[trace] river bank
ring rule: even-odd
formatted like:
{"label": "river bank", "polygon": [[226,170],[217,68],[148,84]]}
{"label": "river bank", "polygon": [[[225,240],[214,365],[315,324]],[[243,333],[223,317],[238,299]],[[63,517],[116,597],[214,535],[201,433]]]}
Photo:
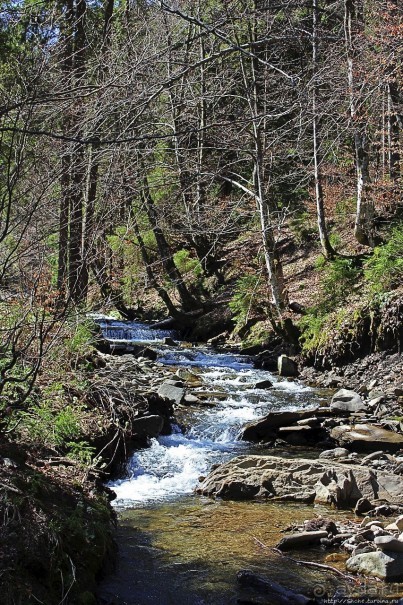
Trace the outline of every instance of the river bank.
{"label": "river bank", "polygon": [[[160,504],[156,505],[152,497],[148,502],[143,499],[145,494],[141,494],[141,488],[140,491],[140,497],[137,503],[133,497],[133,492],[137,492],[139,496],[139,487],[150,489],[150,484],[147,478],[149,472],[144,466],[145,459],[135,455],[133,464],[129,472],[129,478],[116,483],[111,488],[116,490],[119,498],[118,505],[125,507],[129,509],[134,506],[133,513],[133,517],[137,528],[137,524],[139,517],[136,511],[144,510],[145,516],[148,520],[149,525],[145,529],[145,533],[140,529],[140,535],[144,534],[148,546],[143,545],[146,550],[151,548],[151,554],[153,551],[157,560],[159,560],[161,553],[159,549],[154,546],[155,542],[155,536],[152,530],[150,534],[150,527],[156,525],[157,529],[157,536],[162,530],[160,515]],[[186,407],[184,417],[188,419],[188,426],[186,430],[192,430],[192,426],[194,428],[192,416],[192,406],[196,406],[201,404],[202,400],[196,401],[197,398],[194,393],[192,399],[192,393],[187,392],[187,389],[200,389],[200,374],[198,377],[194,372],[195,367],[200,361],[200,356],[199,352],[195,357],[195,353],[188,349],[184,354],[183,350],[179,360],[177,351],[176,353],[172,350],[165,353],[165,363],[168,359],[170,363],[179,363],[180,367],[179,370],[175,368],[171,368],[171,370],[176,369],[175,373],[168,381],[168,385],[165,383],[165,387],[173,388],[172,396],[176,396],[181,389],[185,388],[181,393],[181,397],[188,397],[187,405],[182,407]],[[282,437],[286,436],[286,439],[277,438],[272,443],[268,443],[267,439],[260,440],[260,444],[256,446],[260,450],[259,457],[263,456],[262,460],[268,460],[267,455],[273,452],[282,467],[285,463],[285,459],[280,457],[287,451],[286,457],[292,456],[296,458],[298,465],[298,458],[301,457],[303,450],[300,443],[299,447],[292,444],[290,440],[287,441],[287,432],[283,433]],[[393,462],[391,454],[385,455],[383,451],[381,456],[378,451],[378,457],[374,456],[367,460],[357,459],[356,455],[350,448],[350,451],[344,450],[343,456],[340,457],[340,462],[349,464],[350,466],[346,471],[347,475],[354,471],[355,465],[359,465],[361,469],[363,464],[365,469],[369,465],[374,470],[375,467],[379,467],[385,466],[389,468],[393,467],[391,471],[392,473],[394,468],[400,464],[400,459]],[[130,585],[130,581],[124,581],[118,572],[118,576],[108,584],[108,581],[104,586],[107,594],[102,594],[101,598],[101,602],[106,603],[110,603],[137,602],[135,601],[124,601],[119,599],[123,599],[122,594],[127,594],[128,585]],[[250,492],[250,481],[251,473],[245,472],[248,479],[243,483],[237,479],[234,480],[237,485],[237,490],[230,489],[230,491],[226,494],[222,493],[219,494],[222,499],[217,502],[221,502],[223,497],[226,501],[237,500],[244,500],[251,496],[254,497],[258,490],[256,490],[253,495]],[[172,496],[172,492],[170,492],[170,488],[161,492],[158,492],[158,486],[161,482],[161,476],[159,479],[157,472],[157,476],[153,475],[152,482],[152,488],[157,495],[156,500],[163,500],[167,497]],[[148,603],[155,602],[155,593],[153,598],[148,592],[147,594],[147,582],[138,580],[143,587],[141,590],[141,602]],[[329,415],[334,423],[344,424],[346,421],[346,414],[341,414],[339,410],[334,411],[330,414],[328,414],[327,420],[329,420]],[[200,585],[199,587],[199,591],[195,593],[191,592],[187,594],[186,599],[183,595],[184,602],[199,602],[197,599],[203,598],[201,595],[207,596],[208,592],[203,593],[203,590],[200,594]],[[364,497],[364,493],[360,493],[352,498],[348,499],[343,503],[340,501],[335,503],[339,506],[345,506],[350,508],[356,504],[360,497]],[[168,440],[164,439],[162,445],[163,447],[169,444],[172,445],[176,441],[175,445],[182,447],[184,444],[183,437],[178,438],[174,436],[173,441],[168,438]],[[305,416],[305,418],[296,419],[298,420],[309,421],[317,414],[318,408],[310,411],[308,409],[302,412]],[[120,518],[126,518],[125,525],[126,531],[128,531],[130,536],[129,541],[132,545],[134,539],[136,542],[136,536],[130,530],[130,523],[126,522],[128,518],[126,513],[122,513],[123,517]],[[158,455],[158,459],[161,463],[161,467],[165,467],[166,459],[160,445],[155,453]],[[267,489],[265,494],[260,494],[258,498],[259,502],[265,501],[266,503],[264,506],[270,507],[270,501],[267,501],[267,497],[271,497],[274,495],[267,492]],[[390,502],[393,498],[389,497],[386,493],[380,493],[372,494],[373,498],[378,499],[385,501],[385,496]],[[331,396],[334,392],[337,385],[332,385],[334,389],[325,391],[327,394],[325,398],[328,405],[331,400]],[[349,537],[356,534],[360,529],[360,525],[361,521],[355,520],[355,530],[350,533]],[[172,594],[172,587],[164,592],[164,595],[159,595],[160,600],[166,598],[168,603],[170,597],[165,594]],[[123,544],[124,559],[125,559],[127,554],[126,549],[128,548],[127,543],[120,532],[121,539]],[[348,540],[346,536],[343,540],[336,539],[334,546],[338,552],[340,547],[340,546],[344,540]],[[333,471],[337,466],[337,462],[328,462],[329,468],[331,467]],[[165,572],[168,567],[173,574],[173,568],[171,569],[169,561],[165,561]],[[150,577],[153,578],[152,582],[155,581],[158,576],[158,572],[153,572]],[[175,407],[177,413],[182,405],[177,401]],[[170,550],[169,544],[165,544],[162,551],[166,553],[166,549]],[[318,407],[323,415],[326,404]],[[196,479],[196,475],[194,472],[191,480],[195,485]],[[181,473],[180,471],[178,475],[178,469],[174,469],[173,476],[177,471],[176,480]],[[318,455],[318,454],[313,451],[309,454],[313,458]],[[187,365],[188,367],[185,373],[182,371],[183,365]],[[371,503],[372,510],[376,510],[375,502]],[[213,475],[220,472],[220,465],[217,470],[213,471]],[[182,539],[179,535],[175,540],[175,544],[177,545],[177,541]],[[117,583],[121,588],[119,589],[124,591],[120,594],[116,584]],[[222,599],[223,598],[228,598],[228,593],[223,593]],[[397,486],[397,497],[401,492],[398,485]],[[310,516],[307,509],[304,513],[305,517]],[[338,531],[340,538],[343,538],[343,532]],[[348,423],[353,418],[357,420],[353,413],[352,418],[348,419]],[[284,412],[279,411],[278,416],[284,415]],[[173,583],[173,586],[176,586],[175,590],[179,590],[177,584]],[[200,523],[200,518],[199,521],[194,521],[198,527]],[[331,500],[325,498],[324,500],[331,504]],[[343,544],[343,552],[348,553],[347,549],[345,549]],[[182,455],[186,455],[186,450],[182,450]],[[293,495],[287,499],[295,499],[295,495]],[[175,506],[181,506],[179,501],[177,501]],[[322,549],[322,558],[329,555],[324,554]],[[365,587],[361,592],[361,597],[365,592]],[[327,509],[326,514],[334,515],[334,513],[330,513]],[[215,600],[210,602],[218,602],[216,593]],[[208,355],[214,355],[214,353],[210,350]],[[317,514],[317,510],[315,513],[311,508],[311,514]],[[367,388],[365,392],[367,394],[371,391]],[[207,402],[205,400],[202,405],[205,407]],[[270,511],[271,516],[274,510],[272,507]],[[290,418],[288,414],[287,420],[290,424]],[[277,428],[284,428],[284,422],[282,427],[277,425]],[[221,352],[221,356],[225,357],[225,353]],[[195,358],[196,356],[199,356],[198,363]],[[328,547],[332,544],[328,539]],[[366,395],[363,395],[365,401],[367,402]],[[268,542],[273,546],[275,546],[272,541]],[[312,391],[308,390],[310,393],[310,397],[312,397]],[[305,428],[309,428],[307,423],[305,423]],[[339,480],[336,478],[336,488]],[[203,483],[200,492],[203,493]],[[260,414],[257,416],[261,417],[262,410],[260,410]],[[206,480],[206,484],[209,480],[209,475]],[[367,483],[364,477],[363,484]],[[312,554],[309,550],[309,556],[312,557]],[[338,591],[334,588],[333,594]],[[309,448],[309,444],[304,444],[305,446]],[[338,444],[333,442],[333,447]],[[232,451],[232,456],[237,452]],[[393,483],[393,478],[388,479]],[[220,479],[220,485],[224,485]],[[283,507],[283,515],[285,514],[285,510]],[[246,534],[250,536],[249,530]],[[361,420],[366,416],[362,415]],[[351,416],[349,412],[347,418]],[[210,460],[210,465],[214,461]],[[156,562],[156,568],[158,568],[158,564]],[[185,564],[183,569],[187,569]],[[254,385],[248,385],[255,387],[256,382]],[[321,396],[323,399],[323,390]],[[153,451],[153,445],[150,450]],[[326,468],[323,472],[326,474]],[[199,481],[203,479],[198,477]],[[326,466],[325,460],[323,465]],[[185,382],[189,379],[189,383]],[[269,388],[267,384],[265,388]],[[255,422],[259,422],[258,418]],[[231,461],[227,464],[231,465]],[[133,499],[130,504],[131,497]],[[309,502],[309,498],[305,501]],[[176,520],[174,524],[178,524]],[[163,522],[163,526],[165,526],[165,522]],[[372,386],[369,383],[368,387]],[[380,474],[379,477],[383,480]],[[235,483],[232,480],[232,485]],[[160,544],[157,539],[157,544]],[[212,405],[217,405],[217,401],[216,403]],[[233,574],[233,581],[235,577]],[[119,361],[118,364],[123,362]],[[323,548],[324,544],[320,547]],[[232,408],[232,414],[234,411]],[[246,421],[246,418],[242,419]],[[330,451],[336,451],[334,449]],[[153,455],[151,452],[151,458]],[[221,507],[221,504],[217,505]],[[125,542],[127,546],[124,546]],[[203,573],[207,573],[205,570]],[[327,575],[329,577],[329,571]],[[160,577],[164,577],[164,573],[163,575]],[[196,518],[199,513],[198,511]],[[205,352],[203,354],[205,357]],[[205,364],[205,359],[203,361]],[[337,547],[335,546],[337,542]],[[207,598],[212,598],[211,596]],[[308,553],[305,553],[306,556]],[[157,573],[157,576],[154,574]]]}
{"label": "river bank", "polygon": [[[2,446],[2,481],[8,486],[9,514],[23,514],[24,541],[18,539],[12,522],[4,524],[3,538],[14,558],[15,567],[2,577],[4,587],[25,583],[21,604],[41,599],[45,604],[68,603],[126,603],[130,593],[136,605],[167,602],[179,593],[183,603],[226,602],[230,599],[252,598],[250,588],[239,587],[235,573],[250,564],[257,574],[269,575],[290,588],[297,587],[295,565],[292,561],[281,576],[275,573],[279,555],[273,554],[273,565],[268,567],[268,553],[259,543],[275,548],[287,526],[300,531],[304,521],[314,515],[339,516],[327,508],[313,509],[308,500],[304,506],[269,501],[274,496],[267,491],[254,503],[245,501],[249,489],[240,488],[243,500],[195,498],[192,494],[214,467],[241,455],[274,456],[281,460],[305,458],[313,461],[322,452],[340,446],[331,438],[331,430],[353,422],[378,421],[370,404],[376,397],[385,423],[395,422],[384,430],[400,435],[400,420],[390,418],[400,404],[398,359],[387,377],[388,358],[384,356],[386,382],[378,381],[363,372],[357,382],[347,382],[349,369],[341,377],[331,372],[321,379],[301,371],[306,383],[285,378],[254,367],[254,360],[220,350],[177,342],[171,334],[154,333],[151,342],[131,343],[135,350],[128,354],[91,353],[91,368],[86,396],[88,415],[85,435],[98,461],[89,468],[50,452],[28,451],[22,458],[14,455],[11,447]],[[337,388],[354,386],[370,414],[330,412],[329,404]],[[238,439],[244,429],[268,417],[282,418],[273,434],[252,444]],[[399,451],[382,450],[364,462],[364,466],[380,473],[398,473]],[[115,562],[114,537],[120,544],[119,570],[137,567],[130,580],[108,574],[99,591],[95,580],[106,573],[105,563]],[[304,573],[306,594],[312,594],[312,586],[328,586],[326,594],[335,595],[340,587],[329,572],[316,579]],[[355,455],[353,445],[336,462],[348,465],[352,473],[362,466],[364,454]],[[322,561],[333,552],[320,543],[313,550],[296,552],[303,558]],[[205,578],[186,591],[179,587],[193,576]],[[174,552],[170,541],[179,523],[182,528]],[[240,537],[238,554],[231,565],[227,562],[232,556],[238,532]],[[358,498],[344,502],[348,518]],[[171,583],[162,597],[154,583]],[[52,542],[60,544],[60,564],[54,557]],[[54,565],[62,570],[63,584],[55,580]],[[142,556],[150,573],[146,582],[142,574]],[[206,569],[203,562],[210,549],[215,553]],[[111,531],[117,511],[119,520],[117,534]],[[313,390],[306,382],[314,379],[322,388]],[[117,502],[110,508],[111,490],[116,492]],[[15,603],[15,594],[8,587],[8,602]],[[213,509],[216,527],[206,522]],[[184,571],[179,580],[173,579],[178,568]],[[300,438],[311,429],[314,439]],[[44,529],[42,539],[38,530],[38,517]],[[28,506],[18,506],[23,493]],[[357,534],[361,521],[353,515]],[[267,529],[276,517],[276,530]],[[317,428],[326,432],[317,440]],[[339,552],[341,542],[336,540],[335,551]],[[194,547],[201,541],[207,550]],[[379,503],[369,502],[374,511]],[[212,573],[219,566],[223,574]],[[216,546],[210,542],[213,534]]]}

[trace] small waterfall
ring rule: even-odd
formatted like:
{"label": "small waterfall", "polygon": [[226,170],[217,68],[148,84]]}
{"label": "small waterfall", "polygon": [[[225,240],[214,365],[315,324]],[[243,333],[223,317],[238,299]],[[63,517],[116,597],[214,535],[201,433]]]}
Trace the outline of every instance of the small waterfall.
{"label": "small waterfall", "polygon": [[134,343],[139,342],[160,342],[167,338],[178,339],[178,333],[172,330],[153,329],[152,325],[148,325],[140,322],[132,322],[115,320],[107,317],[98,316],[93,319],[99,325],[105,339],[113,343],[120,342]]}

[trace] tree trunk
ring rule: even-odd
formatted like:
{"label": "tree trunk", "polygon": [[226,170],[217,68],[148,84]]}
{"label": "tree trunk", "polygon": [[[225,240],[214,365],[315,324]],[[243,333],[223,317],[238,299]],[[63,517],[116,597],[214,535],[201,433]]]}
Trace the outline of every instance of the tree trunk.
{"label": "tree trunk", "polygon": [[355,154],[356,158],[357,192],[357,202],[354,234],[359,243],[366,245],[374,246],[374,237],[373,228],[374,210],[369,190],[370,179],[369,170],[369,145],[367,128],[362,109],[363,98],[356,99],[356,86],[354,78],[354,63],[357,53],[353,29],[354,25],[362,27],[362,16],[359,12],[358,0],[345,0],[344,28],[348,71],[348,83],[350,102],[350,115],[354,133]]}
{"label": "tree trunk", "polygon": [[[264,91],[260,91],[260,64],[255,53],[250,61],[251,78],[248,77],[244,57],[240,57],[243,80],[252,123],[253,143],[253,181],[255,196],[260,223],[260,228],[266,268],[268,275],[268,282],[272,296],[272,302],[279,315],[289,303],[285,289],[282,265],[274,232],[271,208],[265,189],[265,183],[267,179],[264,168],[264,157],[262,139],[264,129],[261,116],[266,114]],[[258,38],[257,25],[255,20],[251,32],[252,43],[256,42]],[[258,14],[259,0],[255,0],[255,15]]]}
{"label": "tree trunk", "polygon": [[400,177],[400,129],[399,116],[397,108],[399,101],[399,88],[396,79],[390,79],[387,86],[388,112],[388,155],[389,175],[391,180],[396,183]]}
{"label": "tree trunk", "polygon": [[144,174],[143,178],[142,199],[146,213],[153,231],[162,264],[170,280],[178,292],[182,307],[185,311],[198,308],[200,305],[193,297],[188,290],[183,280],[181,275],[174,262],[171,250],[163,232],[158,223],[158,218],[153,199],[150,192],[144,164],[142,167]]}
{"label": "tree trunk", "polygon": [[319,131],[320,125],[320,119],[318,113],[319,86],[318,79],[319,52],[318,27],[319,21],[318,0],[313,0],[312,27],[312,53],[313,75],[312,106],[313,147],[314,167],[315,193],[317,212],[317,218],[318,230],[323,254],[328,260],[334,256],[334,251],[329,240],[325,215],[324,198],[323,193],[321,167],[322,158],[320,152],[320,136]]}
{"label": "tree trunk", "polygon": [[142,238],[138,224],[134,216],[132,216],[132,219],[134,231],[139,244],[140,251],[150,285],[154,288],[157,293],[166,306],[170,314],[175,317],[179,314],[174,304],[170,298],[167,291],[158,283],[151,268],[151,264],[146,247]]}
{"label": "tree trunk", "polygon": [[[66,296],[68,271],[69,225],[70,196],[71,182],[71,151],[66,149],[63,154],[61,162],[60,193],[59,226],[58,261],[58,273],[57,278],[58,300],[59,305],[64,303]],[[64,82],[66,88],[71,88],[73,80],[73,35],[74,13],[74,5],[73,0],[66,0],[65,9],[66,7],[65,18],[61,28],[61,40],[64,46],[62,70]],[[64,115],[62,121],[62,130],[67,134],[71,127],[71,115]]]}

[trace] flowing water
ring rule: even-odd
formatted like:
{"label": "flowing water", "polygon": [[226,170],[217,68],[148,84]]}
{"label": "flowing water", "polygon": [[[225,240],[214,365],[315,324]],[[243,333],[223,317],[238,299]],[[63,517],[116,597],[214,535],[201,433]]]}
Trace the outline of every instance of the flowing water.
{"label": "flowing water", "polygon": [[[289,452],[260,449],[237,439],[241,427],[271,410],[298,409],[322,403],[330,394],[313,390],[297,382],[280,379],[264,371],[254,369],[252,362],[243,356],[215,352],[207,348],[162,345],[164,338],[176,338],[177,334],[167,331],[153,330],[143,324],[106,320],[101,324],[105,337],[116,342],[151,342],[159,352],[158,362],[171,366],[185,368],[198,376],[198,387],[193,392],[211,403],[209,407],[201,406],[188,412],[187,429],[176,427],[171,435],[151,440],[150,447],[136,452],[129,461],[126,476],[110,484],[118,497],[114,502],[119,514],[118,539],[120,551],[117,570],[103,581],[100,588],[100,603],[111,605],[217,605],[243,602],[241,598],[249,598],[236,584],[236,571],[244,567],[260,572],[293,589],[315,592],[318,596],[336,592],[352,596],[353,586],[336,583],[334,578],[284,561],[267,548],[276,544],[281,537],[280,531],[288,525],[314,516],[322,511],[309,506],[287,504],[213,501],[192,495],[200,477],[207,474],[213,464],[222,462],[240,454],[253,453],[290,456]],[[255,384],[268,379],[274,384],[272,389],[257,389]],[[309,557],[323,559],[323,551],[310,552]],[[303,456],[316,456],[317,452],[304,451]]]}

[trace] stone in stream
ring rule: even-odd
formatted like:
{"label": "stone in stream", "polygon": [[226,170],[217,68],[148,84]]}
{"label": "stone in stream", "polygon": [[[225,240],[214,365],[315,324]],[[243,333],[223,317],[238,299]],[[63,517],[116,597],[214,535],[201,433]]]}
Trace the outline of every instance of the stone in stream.
{"label": "stone in stream", "polygon": [[186,405],[190,405],[197,404],[201,403],[200,399],[194,395],[190,393],[188,394],[186,394],[183,400],[183,404]]}
{"label": "stone in stream", "polygon": [[133,420],[132,425],[132,435],[139,438],[150,437],[157,437],[161,432],[163,428],[164,424],[164,420],[161,416],[157,415],[150,415]]}
{"label": "stone in stream", "polygon": [[287,535],[283,537],[277,545],[278,550],[286,550],[303,548],[307,546],[315,545],[320,543],[321,539],[329,537],[326,530],[318,530],[316,531],[309,531],[299,532]]}
{"label": "stone in stream", "polygon": [[265,380],[255,383],[254,388],[257,389],[268,389],[273,387],[273,383],[269,380]]}
{"label": "stone in stream", "polygon": [[167,385],[174,386],[182,388],[184,387],[184,384],[182,380],[166,379],[163,384]]}
{"label": "stone in stream", "polygon": [[401,501],[403,490],[403,478],[386,472],[359,466],[352,467],[348,465],[326,460],[292,459],[270,456],[250,455],[237,457],[230,461],[220,465],[212,471],[197,489],[199,494],[233,500],[240,498],[288,500],[301,502],[330,504],[338,508],[351,508],[363,497],[373,500],[381,499],[387,502]]}
{"label": "stone in stream", "polygon": [[185,395],[185,388],[172,385],[165,381],[159,388],[157,392],[159,396],[167,399],[177,405],[181,404]]}
{"label": "stone in stream", "polygon": [[287,411],[271,412],[264,417],[248,424],[242,429],[240,436],[240,440],[250,441],[254,442],[274,438],[276,430],[283,426],[288,426],[300,420],[314,416],[318,409],[317,407],[312,409],[297,411]]}
{"label": "stone in stream", "polygon": [[319,459],[324,459],[335,460],[335,459],[348,457],[350,453],[346,448],[344,448],[338,447],[340,448],[335,448],[330,450],[326,450],[320,453],[319,455]]}
{"label": "stone in stream", "polygon": [[394,552],[403,553],[403,542],[393,536],[389,535],[382,536],[378,536],[374,538],[374,543],[380,550],[390,552],[388,551]]}
{"label": "stone in stream", "polygon": [[331,409],[341,412],[353,413],[363,411],[366,409],[362,399],[360,395],[353,391],[345,389],[341,389],[336,392],[332,398],[331,405]]}
{"label": "stone in stream", "polygon": [[384,451],[397,451],[403,448],[403,435],[369,424],[357,424],[355,425],[343,425],[335,427],[331,430],[330,435],[340,446],[349,448],[357,452],[369,452],[382,449]]}
{"label": "stone in stream", "polygon": [[353,556],[346,561],[346,567],[348,571],[364,575],[377,577],[383,580],[403,581],[403,553],[376,551]]}
{"label": "stone in stream", "polygon": [[298,367],[297,363],[286,355],[282,355],[278,357],[277,366],[278,372],[280,376],[289,377],[294,377],[298,376]]}
{"label": "stone in stream", "polygon": [[364,515],[368,512],[372,511],[375,507],[367,498],[360,498],[357,502],[354,511],[356,515]]}

